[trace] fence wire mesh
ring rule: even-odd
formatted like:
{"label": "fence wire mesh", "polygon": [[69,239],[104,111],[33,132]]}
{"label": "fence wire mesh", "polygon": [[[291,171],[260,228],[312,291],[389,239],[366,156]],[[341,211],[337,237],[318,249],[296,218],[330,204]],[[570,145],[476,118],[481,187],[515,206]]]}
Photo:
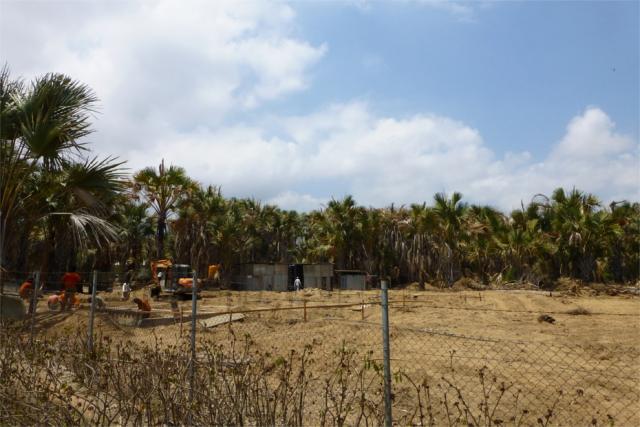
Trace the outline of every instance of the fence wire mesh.
{"label": "fence wire mesh", "polygon": [[[436,424],[495,425],[640,425],[640,400],[638,370],[638,349],[602,346],[574,347],[535,342],[496,340],[458,335],[430,330],[393,327],[392,332],[392,364],[399,380],[396,384],[398,417],[410,424],[430,419]],[[415,400],[420,392],[426,398],[427,390],[431,395],[430,413],[421,420],[415,410]]]}
{"label": "fence wire mesh", "polygon": [[[134,311],[130,301],[121,301],[118,292],[101,292],[108,309],[96,312],[96,348],[92,354],[86,353],[87,303],[70,313],[50,312],[41,298],[36,317],[36,339],[31,349],[15,327],[3,327],[0,393],[0,424],[58,423],[125,424],[381,425],[384,414],[382,367],[383,362],[380,297],[376,292],[349,292],[261,293],[209,291],[199,300],[195,384],[189,383],[189,300],[177,303],[182,316],[175,317],[167,301],[152,301],[153,310],[146,320]],[[640,347],[612,343],[583,345],[550,343],[538,339],[498,339],[489,335],[465,335],[434,320],[434,297],[424,301],[406,301],[404,294],[391,297],[390,320],[393,420],[397,425],[560,425],[640,426]],[[482,295],[442,296],[439,304],[459,313],[481,308]],[[42,422],[29,417],[47,409],[50,419]],[[64,412],[67,403],[80,404],[78,412]],[[454,308],[454,299],[463,305]],[[414,312],[409,322],[406,312]]]}

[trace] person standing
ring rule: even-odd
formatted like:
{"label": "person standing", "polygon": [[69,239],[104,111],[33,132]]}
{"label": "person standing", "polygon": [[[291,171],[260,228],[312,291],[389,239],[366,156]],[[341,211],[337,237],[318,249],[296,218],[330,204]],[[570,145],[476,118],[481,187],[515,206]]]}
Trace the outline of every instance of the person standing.
{"label": "person standing", "polygon": [[131,287],[129,283],[125,281],[122,286],[122,301],[127,301],[129,298],[131,291]]}
{"label": "person standing", "polygon": [[62,286],[64,293],[65,297],[63,300],[63,304],[62,311],[66,310],[70,310],[74,304],[77,287],[81,279],[80,275],[74,270],[76,270],[75,266],[70,267],[70,271],[65,273],[62,278]]}
{"label": "person standing", "polygon": [[295,281],[294,282],[294,289],[296,292],[300,291],[302,284],[302,283],[299,277],[296,277]]}
{"label": "person standing", "polygon": [[129,299],[129,296],[132,290],[132,286],[134,277],[134,263],[128,260],[127,265],[127,270],[125,274],[123,283],[122,288],[122,300],[125,301]]}

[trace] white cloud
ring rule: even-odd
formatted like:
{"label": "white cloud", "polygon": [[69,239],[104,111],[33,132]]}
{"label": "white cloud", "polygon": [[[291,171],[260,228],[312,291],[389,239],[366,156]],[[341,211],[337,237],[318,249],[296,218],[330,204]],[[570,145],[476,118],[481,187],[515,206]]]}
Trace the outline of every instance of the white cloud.
{"label": "white cloud", "polygon": [[594,107],[588,109],[581,115],[574,117],[567,126],[566,134],[553,151],[551,156],[554,160],[561,161],[571,159],[590,159],[605,156],[615,155],[629,151],[633,147],[633,143],[628,137],[615,133],[615,123],[608,117],[604,111]]}
{"label": "white cloud", "polygon": [[[296,16],[291,8],[283,3],[244,2],[122,2],[73,2],[0,2],[0,56],[8,61],[14,72],[27,78],[49,71],[63,71],[91,85],[102,100],[103,107],[97,123],[98,132],[92,136],[97,151],[127,159],[133,170],[165,161],[186,167],[188,173],[203,183],[221,185],[226,196],[251,196],[289,208],[306,210],[319,207],[329,199],[352,193],[360,204],[379,206],[429,201],[436,191],[462,191],[468,201],[493,204],[504,209],[514,208],[537,192],[549,193],[558,186],[577,187],[608,199],[640,199],[638,142],[618,133],[612,120],[601,110],[592,106],[569,121],[565,134],[542,160],[533,159],[529,153],[495,153],[483,139],[480,131],[454,119],[433,114],[418,114],[407,117],[384,117],[373,112],[367,103],[355,101],[320,107],[312,114],[290,116],[258,114],[252,122],[230,124],[237,113],[261,107],[309,86],[309,70],[328,51],[324,45],[316,46],[292,36]],[[454,8],[458,3],[437,4],[441,7]]]}
{"label": "white cloud", "polygon": [[544,161],[530,164],[528,167],[511,172],[511,191],[519,191],[523,197],[539,192],[549,193],[556,187],[574,187],[597,194],[607,200],[629,199],[634,200],[640,199],[640,167],[639,144],[628,136],[616,132],[614,123],[605,112],[596,107],[589,107],[581,114],[574,117],[569,123],[564,136],[553,148]]}
{"label": "white cloud", "polygon": [[[529,153],[508,153],[500,157],[489,148],[478,131],[458,121],[435,115],[417,115],[406,118],[380,117],[372,113],[365,103],[356,102],[330,107],[306,116],[278,118],[281,126],[276,137],[259,127],[228,127],[218,130],[184,134],[169,134],[146,150],[129,156],[136,167],[156,163],[163,157],[187,168],[189,173],[201,181],[221,185],[225,194],[257,197],[289,209],[307,210],[320,207],[330,198],[352,193],[360,204],[378,206],[430,201],[435,192],[462,191],[467,201],[491,204],[506,210],[518,207],[522,198],[526,204],[535,193],[548,193],[560,186],[578,188],[598,194],[606,200],[625,198],[637,200],[639,195],[638,145],[628,137],[616,133],[612,122],[602,110],[590,108],[570,121],[566,134],[542,161],[534,161]],[[577,150],[581,155],[572,155],[566,150]]]}
{"label": "white cloud", "polygon": [[151,2],[2,2],[0,17],[0,53],[15,72],[28,78],[51,71],[64,72],[90,85],[101,99],[103,108],[95,139],[103,148],[129,144],[129,139],[154,139],[165,132],[164,126],[181,129],[220,125],[231,114],[260,106],[267,102],[306,88],[309,84],[308,69],[326,53],[326,45],[314,46],[291,35],[295,15],[292,8],[284,4],[259,1],[199,1],[181,2],[163,0]]}

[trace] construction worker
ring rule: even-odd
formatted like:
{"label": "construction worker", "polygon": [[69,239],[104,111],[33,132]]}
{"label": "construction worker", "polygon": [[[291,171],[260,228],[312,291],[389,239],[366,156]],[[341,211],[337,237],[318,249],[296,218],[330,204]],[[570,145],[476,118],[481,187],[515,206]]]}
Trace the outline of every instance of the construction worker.
{"label": "construction worker", "polygon": [[141,316],[144,318],[148,318],[151,310],[151,306],[147,300],[143,300],[139,298],[135,298],[134,297],[133,302],[137,304],[138,310],[145,313]]}
{"label": "construction worker", "polygon": [[33,278],[29,277],[20,287],[18,292],[20,297],[24,300],[27,305],[28,303],[28,314],[32,313],[34,308],[33,305],[33,301],[32,296],[34,291]]}
{"label": "construction worker", "polygon": [[33,282],[34,282],[33,278],[29,277],[23,282],[18,291],[19,295],[23,300],[28,301],[32,298],[31,297],[33,290]]}
{"label": "construction worker", "polygon": [[132,285],[134,277],[134,266],[133,262],[129,261],[127,263],[127,271],[126,271],[122,287],[122,300],[124,301],[128,300],[132,289]]}
{"label": "construction worker", "polygon": [[78,307],[80,302],[78,297],[76,296],[75,292],[62,292],[59,298],[61,305],[61,311],[64,311],[66,309],[71,310],[72,307]]}
{"label": "construction worker", "polygon": [[72,305],[74,305],[76,300],[75,295],[78,285],[81,280],[80,276],[75,270],[75,266],[70,267],[70,271],[65,273],[62,278],[62,287],[64,292],[63,305],[62,310],[70,310]]}
{"label": "construction worker", "polygon": [[129,299],[131,291],[131,287],[129,283],[128,282],[124,282],[122,286],[122,295],[121,299],[122,301],[126,301]]}
{"label": "construction worker", "polygon": [[61,294],[60,292],[56,292],[55,294],[48,297],[47,301],[47,305],[50,311],[54,311],[58,309],[60,307],[61,301]]}

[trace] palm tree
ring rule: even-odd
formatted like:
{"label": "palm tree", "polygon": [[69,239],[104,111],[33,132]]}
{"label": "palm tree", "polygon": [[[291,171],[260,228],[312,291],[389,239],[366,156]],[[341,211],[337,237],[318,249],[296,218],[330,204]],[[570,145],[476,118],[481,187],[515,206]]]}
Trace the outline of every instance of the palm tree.
{"label": "palm tree", "polygon": [[454,281],[455,277],[460,274],[461,262],[461,255],[458,249],[463,239],[466,239],[463,223],[467,208],[467,204],[461,203],[462,193],[454,192],[449,199],[444,193],[437,193],[434,197],[435,204],[433,208],[434,213],[438,219],[439,225],[439,230],[443,247],[444,256],[447,260],[447,269],[446,274],[447,282],[451,285]]}
{"label": "palm tree", "polygon": [[137,203],[128,199],[123,199],[117,206],[117,219],[116,221],[120,228],[119,235],[120,245],[118,249],[118,259],[123,265],[130,259],[137,263],[143,259],[144,254],[145,242],[154,235],[154,225],[152,220],[147,213],[148,206],[143,203]]}
{"label": "palm tree", "polygon": [[471,205],[468,210],[466,220],[466,226],[469,239],[466,249],[466,256],[472,271],[479,275],[484,283],[488,283],[490,276],[490,272],[496,270],[500,261],[499,250],[496,240],[497,237],[503,235],[507,227],[506,218],[499,212],[491,207],[485,206]]}
{"label": "palm tree", "polygon": [[187,175],[183,168],[172,165],[166,169],[163,158],[157,170],[150,166],[138,172],[133,179],[133,197],[149,205],[155,213],[156,219],[156,256],[163,259],[165,255],[165,237],[167,230],[167,222],[169,215],[173,213],[179,204],[194,188],[194,183]]}
{"label": "palm tree", "polygon": [[[19,80],[12,80],[6,66],[0,73],[0,141],[2,145],[0,149],[1,174],[0,187],[0,250],[11,244],[16,244],[16,238],[24,240],[35,226],[41,226],[49,237],[50,247],[47,251],[50,255],[55,253],[56,235],[63,236],[62,230],[70,230],[76,245],[84,245],[91,239],[97,241],[115,239],[114,227],[104,219],[105,207],[109,205],[104,195],[119,192],[121,182],[120,164],[111,159],[77,160],[79,154],[86,150],[81,139],[91,132],[91,118],[97,99],[91,89],[67,76],[59,74],[48,74],[35,80],[28,88]],[[7,241],[6,229],[22,230],[17,238],[12,232],[11,243]],[[101,183],[97,181],[102,178],[106,180]],[[19,254],[18,259],[25,258]]]}
{"label": "palm tree", "polygon": [[171,224],[174,231],[175,254],[178,259],[189,259],[191,264],[196,268],[205,267],[210,263],[219,263],[216,251],[217,237],[216,233],[219,229],[222,218],[225,214],[226,206],[219,187],[209,186],[205,189],[197,185],[191,194],[180,203],[177,214],[177,219]]}
{"label": "palm tree", "polygon": [[632,280],[638,277],[640,268],[640,203],[631,203],[627,201],[619,201],[610,203],[611,222],[621,230],[617,234],[617,238],[612,239],[608,242],[607,267],[608,273],[613,280],[617,282],[622,282]]}
{"label": "palm tree", "polygon": [[339,268],[354,268],[354,259],[357,249],[362,246],[361,241],[361,220],[364,214],[364,208],[357,206],[353,197],[349,195],[338,201],[334,199],[329,202],[323,216],[324,221],[319,224],[323,239],[323,243],[331,248],[332,258]]}
{"label": "palm tree", "polygon": [[93,242],[100,250],[107,243],[116,241],[118,237],[118,228],[109,220],[114,211],[114,206],[125,186],[122,163],[110,158],[102,159],[93,158],[75,162],[62,161],[60,169],[41,174],[38,211],[45,213],[42,218],[46,225],[45,229],[49,234],[50,250],[48,262],[52,262],[52,266],[63,266],[60,258],[74,264],[75,249],[86,250],[89,242]]}
{"label": "palm tree", "polygon": [[595,268],[596,255],[590,246],[597,240],[591,227],[597,225],[593,222],[595,213],[600,204],[596,197],[590,194],[586,194],[574,189],[567,194],[562,188],[558,188],[553,193],[550,199],[550,203],[545,206],[545,215],[549,217],[552,232],[559,250],[560,274],[589,280],[591,275]]}

